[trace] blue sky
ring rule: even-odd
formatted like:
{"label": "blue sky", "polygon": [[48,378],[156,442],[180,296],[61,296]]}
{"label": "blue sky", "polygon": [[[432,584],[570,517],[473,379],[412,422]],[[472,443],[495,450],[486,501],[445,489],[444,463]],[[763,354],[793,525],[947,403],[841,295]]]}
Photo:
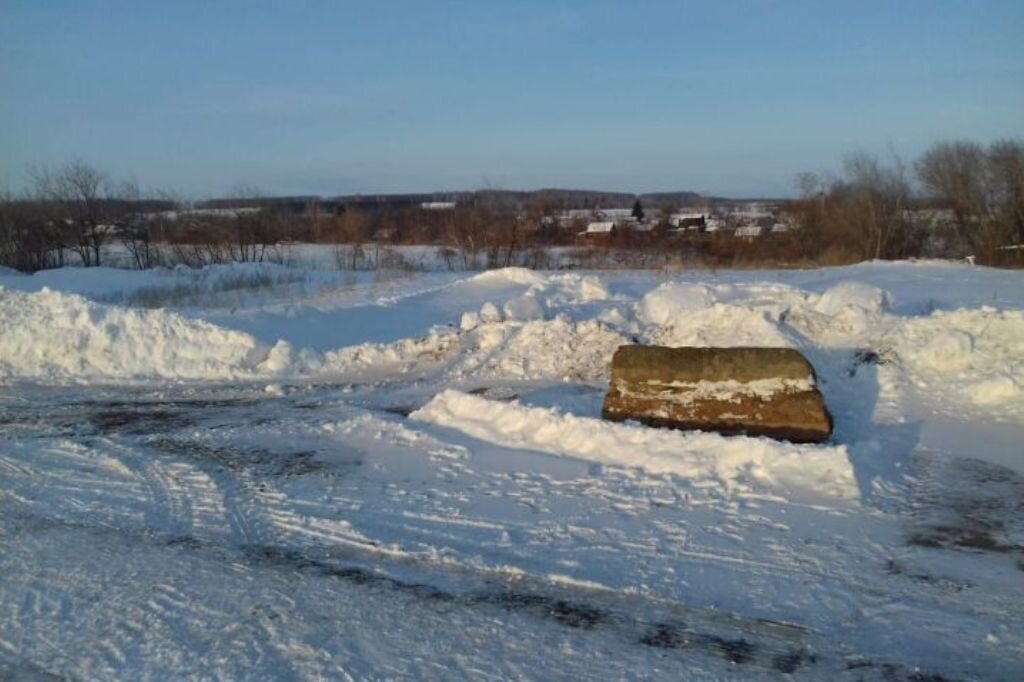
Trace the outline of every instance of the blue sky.
{"label": "blue sky", "polygon": [[27,167],[82,158],[118,178],[195,197],[218,195],[241,183],[275,193],[337,193],[492,188],[582,187],[629,191],[688,189],[731,196],[790,195],[797,171],[837,168],[844,154],[857,149],[912,157],[935,139],[966,137],[981,140],[1024,136],[1024,1],[765,1],[499,2],[121,2],[2,0],[0,4],[0,187],[21,188]]}

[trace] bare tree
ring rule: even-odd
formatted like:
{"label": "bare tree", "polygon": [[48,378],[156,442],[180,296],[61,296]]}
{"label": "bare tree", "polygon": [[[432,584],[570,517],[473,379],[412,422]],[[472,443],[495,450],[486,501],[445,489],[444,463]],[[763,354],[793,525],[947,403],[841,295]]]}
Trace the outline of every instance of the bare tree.
{"label": "bare tree", "polygon": [[848,197],[853,214],[860,227],[858,235],[864,257],[873,259],[903,257],[903,240],[905,236],[905,210],[910,194],[910,187],[903,164],[897,157],[892,166],[886,167],[875,156],[861,152],[847,157],[844,163]]}
{"label": "bare tree", "polygon": [[1024,244],[1024,142],[1017,140],[1001,140],[992,144],[988,151],[988,175],[997,219],[1002,228],[999,234],[1019,245]]}
{"label": "bare tree", "polygon": [[141,192],[136,184],[126,182],[121,185],[117,192],[118,201],[123,207],[117,227],[119,239],[123,247],[132,257],[135,267],[140,270],[150,269],[159,263],[159,250],[154,237],[155,227],[162,224],[159,215],[154,222],[152,216],[143,215],[138,211],[132,210],[132,206],[141,206]]}
{"label": "bare tree", "polygon": [[78,255],[84,267],[100,265],[102,247],[110,236],[111,228],[103,219],[108,181],[106,175],[82,161],[76,161],[57,169],[36,169],[31,173],[37,199],[49,202],[56,213],[58,223],[67,237],[66,247]]}
{"label": "bare tree", "polygon": [[937,142],[919,160],[916,167],[918,176],[925,190],[948,203],[953,212],[958,232],[963,242],[973,248],[994,246],[994,236],[988,228],[991,218],[986,176],[987,159],[984,148],[976,143],[967,141]]}
{"label": "bare tree", "polygon": [[32,272],[60,265],[59,255],[63,253],[59,247],[60,241],[46,204],[34,200],[28,197],[16,197],[5,191],[0,197],[0,264],[27,272]]}

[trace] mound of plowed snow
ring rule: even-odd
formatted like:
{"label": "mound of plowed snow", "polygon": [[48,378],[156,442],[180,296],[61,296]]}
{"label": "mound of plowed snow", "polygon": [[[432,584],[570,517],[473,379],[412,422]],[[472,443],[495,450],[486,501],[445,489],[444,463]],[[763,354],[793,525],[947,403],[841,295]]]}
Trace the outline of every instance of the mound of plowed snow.
{"label": "mound of plowed snow", "polygon": [[1024,311],[1000,311],[984,307],[980,309],[966,309],[936,312],[928,316],[902,320],[889,335],[896,354],[913,382],[927,395],[933,394],[987,408],[1000,407],[999,412],[1023,411],[1024,405]]}
{"label": "mound of plowed snow", "polygon": [[725,437],[712,433],[660,430],[575,416],[552,409],[493,401],[447,389],[411,415],[412,419],[457,429],[475,438],[507,447],[531,449],[621,467],[636,467],[653,474],[674,474],[698,484],[711,483],[737,490],[759,487],[803,490],[842,498],[855,499],[859,490],[844,446],[799,446],[761,438]]}
{"label": "mound of plowed snow", "polygon": [[[319,353],[252,336],[164,310],[143,310],[95,304],[77,295],[45,289],[32,293],[0,288],[0,380],[69,381],[145,379],[211,380],[241,378],[373,375],[382,379],[413,376],[460,379],[476,378],[605,380],[612,354],[619,345],[638,341],[673,346],[795,346],[817,357],[819,363],[848,363],[858,351],[873,351],[886,370],[878,373],[895,395],[908,385],[937,409],[958,414],[964,410],[1012,421],[1024,417],[1024,312],[983,307],[904,316],[892,313],[890,293],[861,281],[841,281],[819,294],[777,282],[723,283],[664,283],[633,298],[611,295],[600,277],[572,274],[544,274],[512,268],[476,276],[471,283],[515,282],[528,288],[464,313],[458,325],[436,326],[424,336],[387,343],[370,342]],[[825,376],[842,377],[848,366],[818,366]],[[402,304],[395,304],[395,315],[403,315]]]}
{"label": "mound of plowed snow", "polygon": [[45,289],[35,293],[23,293],[0,288],[0,379],[27,379],[49,381],[101,379],[116,380],[143,378],[183,379],[219,379],[243,377],[258,371],[272,349],[247,334],[229,330],[163,310],[138,310],[94,304],[79,296]]}
{"label": "mound of plowed snow", "polygon": [[355,374],[366,375],[389,374],[413,375],[436,371],[453,378],[486,377],[521,379],[557,378],[562,379],[595,380],[607,377],[610,358],[618,346],[629,342],[626,338],[597,320],[572,321],[562,315],[550,320],[537,319],[528,322],[502,321],[496,309],[492,314],[474,315],[471,323],[464,319],[462,329],[438,328],[423,338],[403,340],[387,344],[367,343],[325,353],[320,372],[338,375]]}
{"label": "mound of plowed snow", "polygon": [[780,285],[705,285],[668,282],[647,293],[636,305],[636,319],[645,327],[647,336],[653,343],[671,346],[762,346],[789,347],[798,345],[797,340],[782,322],[786,310],[805,301],[806,294],[791,287]]}

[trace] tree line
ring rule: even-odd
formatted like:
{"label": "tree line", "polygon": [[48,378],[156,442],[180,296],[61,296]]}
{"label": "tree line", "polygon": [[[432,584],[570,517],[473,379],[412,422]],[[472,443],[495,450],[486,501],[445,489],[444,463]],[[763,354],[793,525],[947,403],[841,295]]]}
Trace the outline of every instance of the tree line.
{"label": "tree line", "polygon": [[[342,243],[354,263],[364,244],[433,244],[449,267],[500,267],[513,264],[550,262],[542,253],[549,247],[577,244],[586,219],[562,225],[552,218],[563,206],[543,196],[516,202],[498,201],[493,193],[480,192],[451,210],[431,211],[417,207],[343,211],[326,215],[316,211],[288,212],[272,209],[183,211],[171,195],[144,194],[132,183],[116,182],[87,163],[75,162],[57,168],[32,171],[28,188],[20,195],[0,195],[0,264],[28,272],[67,265],[102,266],[106,247],[118,244],[136,268],[181,264],[192,266],[232,262],[256,262],[280,257],[282,242]],[[623,229],[601,241],[584,245],[589,252],[629,252],[650,252],[664,258],[721,266],[754,264],[801,265],[846,263],[869,259],[975,256],[982,263],[1021,266],[1024,252],[1016,247],[1024,243],[1024,141],[1004,140],[985,145],[968,141],[937,142],[911,163],[859,152],[846,158],[839,172],[803,173],[797,179],[799,198],[780,203],[795,230],[742,241],[725,235],[671,230],[668,218],[679,207],[668,202],[660,206],[634,206],[633,215],[653,228],[644,231]],[[239,188],[236,199],[259,199],[257,190]],[[637,263],[637,258],[623,256],[621,263]]]}
{"label": "tree line", "polygon": [[1020,264],[1019,246],[1024,244],[1024,141],[1000,140],[986,146],[972,141],[945,141],[934,144],[910,165],[895,155],[888,162],[865,152],[846,157],[841,173],[803,173],[796,180],[802,198],[790,206],[810,244],[818,251],[813,256],[827,260],[896,259],[914,257],[959,257],[973,255],[983,262],[995,264]]}

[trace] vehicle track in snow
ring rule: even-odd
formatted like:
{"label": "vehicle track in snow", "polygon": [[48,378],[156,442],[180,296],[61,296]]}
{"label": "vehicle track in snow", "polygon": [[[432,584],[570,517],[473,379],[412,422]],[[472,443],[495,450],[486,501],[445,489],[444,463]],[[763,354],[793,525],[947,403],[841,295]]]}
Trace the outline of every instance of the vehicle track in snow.
{"label": "vehicle track in snow", "polygon": [[914,459],[915,482],[908,530],[909,542],[920,546],[956,548],[967,551],[980,551],[1024,555],[1024,477],[1011,469],[978,459],[952,457],[945,455],[921,452]]}
{"label": "vehicle track in snow", "polygon": [[[760,630],[758,618],[735,616],[744,626],[722,627],[706,611],[685,605],[672,581],[692,580],[689,571],[723,571],[758,594],[782,584],[804,585],[834,612],[858,615],[895,601],[938,613],[948,593],[973,589],[894,563],[885,568],[883,548],[855,552],[808,535],[812,553],[793,536],[806,532],[770,512],[775,500],[739,499],[689,487],[675,479],[582,468],[582,474],[564,475],[523,470],[493,471],[493,462],[523,455],[466,441],[426,443],[424,432],[406,428],[399,416],[372,417],[336,398],[312,394],[300,398],[315,404],[281,423],[281,409],[295,406],[297,400],[165,401],[164,406],[116,407],[91,405],[42,406],[39,414],[26,420],[44,431],[33,436],[62,450],[42,459],[5,455],[0,468],[16,477],[41,474],[67,495],[56,522],[87,519],[95,502],[78,498],[86,490],[124,512],[110,514],[102,523],[186,551],[206,551],[227,537],[232,559],[254,570],[265,568],[403,593],[452,608],[508,611],[583,631],[607,631],[623,641],[673,654],[706,656],[759,670],[843,670],[858,648],[824,646],[814,629],[796,645],[780,645]],[[602,565],[648,587],[650,599],[609,597],[606,589],[575,586],[551,578],[556,571],[587,578],[590,568]],[[142,623],[174,617],[175,598],[154,593],[147,608],[126,618],[120,639],[129,641]],[[340,464],[302,442],[292,445],[289,434],[309,431],[336,452],[343,445],[355,460],[370,447],[378,452],[368,473],[356,460]],[[936,481],[956,480],[957,474],[923,466],[918,497],[929,504],[950,497]],[[851,669],[893,679],[912,679],[909,666],[898,661],[864,658]],[[415,480],[374,493],[399,458],[420,458]],[[322,426],[338,416],[362,426],[338,436],[322,435]],[[854,519],[851,511],[823,510],[834,519]],[[57,431],[45,426],[54,412],[63,415]],[[275,433],[280,435],[272,447],[253,446]],[[82,462],[93,462],[96,472],[84,477]],[[521,572],[503,575],[502,560]],[[67,424],[84,424],[70,439]],[[877,567],[854,563],[877,556]],[[489,558],[479,566],[473,560],[483,550]],[[521,511],[506,515],[509,504]],[[117,651],[107,654],[116,665]]]}
{"label": "vehicle track in snow", "polygon": [[[235,546],[175,534],[88,526],[28,517],[13,520],[12,534],[29,532],[38,538],[49,532],[84,534],[93,546],[113,546],[131,552],[133,547],[145,547],[147,552],[166,547],[173,553],[184,552],[223,564],[244,580],[246,574],[265,572],[343,584],[370,593],[393,592],[457,618],[463,610],[516,614],[584,633],[593,633],[714,667],[715,661],[733,674],[787,674],[814,680],[826,675],[841,679],[905,681],[952,679],[892,661],[874,661],[819,637],[797,624],[764,620],[666,602],[641,595],[627,595],[572,586],[555,586],[523,577],[511,578],[463,571],[456,582],[447,574],[431,581],[429,573],[415,574],[424,580],[396,577],[386,564],[373,565],[358,561],[358,556],[341,552],[307,553],[286,547],[258,544]],[[246,621],[238,622],[224,607],[197,603],[173,584],[160,583],[150,586],[117,587],[118,616],[94,650],[101,666],[113,670],[124,666],[141,636],[182,621],[199,620],[225,623],[224,642],[240,634],[239,630],[274,628],[267,639],[287,637],[288,622],[273,623],[284,615],[270,604],[253,606]],[[45,600],[48,594],[59,595],[70,587],[67,576],[51,570],[31,577],[28,592]],[[32,661],[0,654],[0,666],[5,657],[16,659],[7,670],[59,670],[74,663],[68,655],[49,660],[45,669]],[[14,620],[41,619],[58,604],[42,602],[27,612],[12,613]],[[90,647],[90,633],[79,633],[63,644],[68,651]],[[79,588],[97,594],[111,589],[110,585],[79,584]],[[276,663],[290,667],[294,662],[283,658]]]}

